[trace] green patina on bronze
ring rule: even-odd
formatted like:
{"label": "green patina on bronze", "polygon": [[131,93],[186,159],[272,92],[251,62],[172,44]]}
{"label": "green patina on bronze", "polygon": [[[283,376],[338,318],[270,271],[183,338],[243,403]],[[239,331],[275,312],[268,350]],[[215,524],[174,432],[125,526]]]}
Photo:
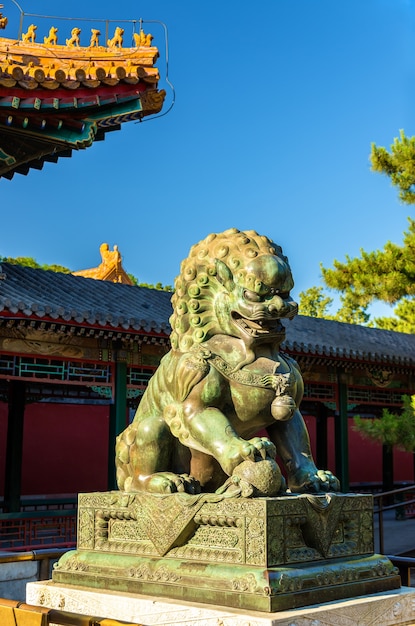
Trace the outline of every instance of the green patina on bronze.
{"label": "green patina on bronze", "polygon": [[[117,478],[119,489],[128,492],[170,493],[183,491],[191,494],[230,490],[233,495],[254,496],[272,496],[284,493],[286,488],[276,458],[284,465],[288,479],[288,486],[292,493],[338,491],[339,482],[330,472],[317,470],[312,457],[307,430],[299,409],[303,393],[302,377],[295,361],[279,351],[286,332],[280,320],[290,320],[297,314],[297,306],[290,296],[293,281],[289,264],[280,247],[254,231],[231,230],[211,235],[191,248],[188,258],[182,262],[180,274],[176,279],[171,322],[171,350],[163,359],[142,399],[133,422],[117,439],[116,452]],[[259,437],[257,432],[266,429],[268,437]]]}
{"label": "green patina on bronze", "polygon": [[190,495],[185,493],[162,495],[139,493],[108,492],[103,493],[79,494],[78,549],[63,556],[52,574],[56,583],[141,594],[260,611],[276,611],[388,590],[400,587],[400,576],[386,557],[373,553],[373,527],[372,496],[335,494],[317,495],[308,494],[266,498],[234,498],[227,495],[209,494]]}
{"label": "green patina on bronze", "polygon": [[[400,578],[388,558],[373,553],[373,497],[338,494],[339,482],[330,472],[317,469],[312,458],[308,435],[299,407],[303,392],[302,377],[295,362],[279,350],[285,334],[281,319],[291,319],[298,311],[289,294],[294,284],[288,262],[279,246],[254,232],[233,229],[209,236],[191,249],[189,257],[183,261],[173,297],[171,350],[163,359],[142,399],[132,424],[117,438],[116,455],[117,478],[120,491],[79,495],[78,546],[60,559],[53,573],[54,582],[260,611],[276,611],[399,588]],[[289,493],[276,459],[285,466]],[[265,428],[269,436],[257,436]]]}

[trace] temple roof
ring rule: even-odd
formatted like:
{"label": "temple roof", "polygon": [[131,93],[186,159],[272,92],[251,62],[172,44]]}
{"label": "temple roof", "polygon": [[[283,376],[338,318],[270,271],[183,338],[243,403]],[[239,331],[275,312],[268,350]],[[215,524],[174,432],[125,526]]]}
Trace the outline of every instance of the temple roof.
{"label": "temple roof", "polygon": [[102,280],[99,280],[5,263],[2,263],[0,286],[0,318],[14,316],[82,324],[88,326],[107,326],[124,331],[140,331],[170,334],[169,319],[171,314],[170,293]]}
{"label": "temple roof", "polygon": [[[12,178],[15,172],[27,174],[30,168],[42,169],[44,161],[56,162],[60,156],[71,156],[72,151],[89,147],[94,141],[103,139],[108,131],[120,129],[122,123],[160,112],[166,95],[164,90],[158,90],[159,73],[155,65],[159,55],[158,49],[152,43],[153,36],[142,29],[134,33],[135,21],[116,26],[107,40],[98,28],[87,29],[70,20],[58,27],[49,24],[47,31],[33,23],[15,39],[0,37],[0,177]],[[2,26],[0,12],[0,28],[6,28],[7,22]]]}
{"label": "temple roof", "polygon": [[[170,300],[171,293],[147,288],[116,283],[10,264],[2,262],[0,278],[0,323],[14,319],[79,325],[89,327],[108,327],[125,333],[154,333],[166,336],[170,334],[169,318],[172,312]],[[284,345],[290,352],[336,358],[400,364],[415,366],[415,335],[401,333],[303,316],[297,316],[293,321],[286,323],[287,338]]]}
{"label": "temple roof", "polygon": [[299,315],[290,322],[286,323],[286,340],[284,345],[290,352],[299,353],[320,354],[326,357],[334,357],[370,361],[378,360],[415,365],[415,335],[390,331],[351,324]]}

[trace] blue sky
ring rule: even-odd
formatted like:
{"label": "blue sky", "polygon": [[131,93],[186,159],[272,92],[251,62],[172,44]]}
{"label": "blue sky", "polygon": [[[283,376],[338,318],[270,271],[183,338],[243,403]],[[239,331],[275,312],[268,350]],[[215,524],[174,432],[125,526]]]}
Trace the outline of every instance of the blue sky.
{"label": "blue sky", "polygon": [[[358,255],[360,249],[380,249],[388,239],[400,243],[411,209],[400,204],[388,179],[370,171],[369,157],[371,142],[389,147],[402,127],[409,136],[415,133],[415,0],[226,0],[81,1],[23,0],[19,2],[26,13],[119,19],[156,20],[166,24],[168,31],[168,75],[175,92],[166,84],[164,34],[160,24],[145,25],[160,50],[161,87],[167,88],[166,114],[146,122],[124,124],[121,131],[108,134],[106,140],[42,170],[0,181],[1,232],[0,251],[1,256],[32,256],[40,263],[58,263],[76,271],[100,264],[99,244],[119,245],[125,268],[143,282],[171,284],[191,245],[211,233],[233,227],[256,230],[280,244],[290,259],[295,281],[294,295],[320,282],[320,263],[331,267],[333,260]],[[13,37],[17,33],[17,9],[10,0],[2,0],[11,23],[2,35]]]}

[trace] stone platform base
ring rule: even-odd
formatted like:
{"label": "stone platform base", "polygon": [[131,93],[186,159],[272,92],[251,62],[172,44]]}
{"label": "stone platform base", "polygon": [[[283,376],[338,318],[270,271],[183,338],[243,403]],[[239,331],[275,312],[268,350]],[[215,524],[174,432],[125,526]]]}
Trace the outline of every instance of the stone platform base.
{"label": "stone platform base", "polygon": [[340,626],[413,626],[415,622],[415,589],[405,588],[364,596],[354,599],[343,600],[275,613],[269,613],[231,609],[209,605],[171,601],[132,594],[93,590],[70,585],[65,586],[50,581],[28,583],[26,601],[29,604],[94,616],[116,619],[148,626]]}

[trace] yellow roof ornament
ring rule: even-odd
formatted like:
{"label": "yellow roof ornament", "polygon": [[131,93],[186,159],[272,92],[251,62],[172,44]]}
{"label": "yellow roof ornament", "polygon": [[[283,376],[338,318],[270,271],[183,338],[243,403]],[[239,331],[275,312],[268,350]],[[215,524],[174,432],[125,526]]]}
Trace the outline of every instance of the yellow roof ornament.
{"label": "yellow roof ornament", "polygon": [[100,265],[94,268],[87,269],[73,272],[73,275],[96,279],[97,280],[104,280],[119,283],[133,285],[133,283],[124,269],[122,265],[122,257],[116,244],[112,251],[107,243],[102,243],[100,247],[100,252],[102,261]]}
{"label": "yellow roof ornament", "polygon": [[[8,21],[8,18],[6,17],[0,12],[0,29],[5,29],[7,25]],[[1,4],[0,4],[0,9],[3,9],[5,5]]]}

